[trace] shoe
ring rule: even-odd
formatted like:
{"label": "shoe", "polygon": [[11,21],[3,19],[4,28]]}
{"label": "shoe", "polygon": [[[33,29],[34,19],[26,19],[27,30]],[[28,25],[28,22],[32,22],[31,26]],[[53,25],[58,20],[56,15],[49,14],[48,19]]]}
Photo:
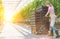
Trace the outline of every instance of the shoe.
{"label": "shoe", "polygon": [[51,36],[54,36],[53,30],[51,30]]}
{"label": "shoe", "polygon": [[52,36],[51,32],[48,32],[48,36]]}
{"label": "shoe", "polygon": [[53,35],[53,30],[52,30],[48,32],[48,36],[53,36],[54,34]]}
{"label": "shoe", "polygon": [[60,36],[56,36],[56,38],[59,38]]}
{"label": "shoe", "polygon": [[55,32],[57,36],[55,37],[58,38],[60,37],[60,36],[58,32],[58,30],[55,31]]}

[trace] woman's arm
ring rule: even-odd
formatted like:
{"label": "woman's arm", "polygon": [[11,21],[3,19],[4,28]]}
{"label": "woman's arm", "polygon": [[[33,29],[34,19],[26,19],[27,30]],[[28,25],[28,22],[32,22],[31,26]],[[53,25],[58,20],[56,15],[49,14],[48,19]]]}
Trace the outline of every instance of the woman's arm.
{"label": "woman's arm", "polygon": [[49,13],[49,9],[45,16],[46,18]]}

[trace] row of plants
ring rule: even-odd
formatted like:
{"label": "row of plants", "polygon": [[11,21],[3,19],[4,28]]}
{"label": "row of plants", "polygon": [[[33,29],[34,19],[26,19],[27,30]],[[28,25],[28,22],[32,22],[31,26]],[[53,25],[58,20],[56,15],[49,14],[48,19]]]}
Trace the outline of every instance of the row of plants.
{"label": "row of plants", "polygon": [[56,14],[59,14],[60,16],[60,0],[34,0],[34,1],[28,4],[26,4],[28,5],[24,7],[21,11],[21,13],[24,17],[24,19],[29,19],[30,15],[33,10],[34,12],[36,8],[42,6],[43,4],[44,6],[46,1],[50,1],[54,7],[55,9]]}

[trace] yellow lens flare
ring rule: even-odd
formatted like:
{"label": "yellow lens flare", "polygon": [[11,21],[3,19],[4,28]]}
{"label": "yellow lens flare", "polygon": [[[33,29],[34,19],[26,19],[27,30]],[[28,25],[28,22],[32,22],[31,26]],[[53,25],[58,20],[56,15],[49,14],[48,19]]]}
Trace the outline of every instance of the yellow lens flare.
{"label": "yellow lens flare", "polygon": [[[16,10],[17,7],[16,7],[21,0],[5,0],[1,1],[3,2],[4,9],[4,13],[5,21],[13,21],[10,19],[12,19],[15,14],[16,14],[19,9],[19,8]],[[16,1],[17,1],[17,2],[16,3]]]}
{"label": "yellow lens flare", "polygon": [[0,0],[0,26],[3,25],[4,19],[4,9],[3,5],[2,0]]}
{"label": "yellow lens flare", "polygon": [[[28,4],[28,3],[32,2],[32,0],[28,1],[30,0],[2,0],[4,8],[4,13],[5,21],[12,21],[11,19],[14,19],[13,21],[15,20],[15,19],[18,20],[18,19],[21,20],[23,19],[23,16],[21,14],[18,16],[18,13],[21,13],[19,12],[21,9],[22,8]],[[14,16],[16,17],[14,18],[13,16]],[[17,15],[15,16],[16,13]],[[16,1],[17,1],[17,2],[16,3]],[[20,3],[20,1],[21,1],[21,2]]]}
{"label": "yellow lens flare", "polygon": [[12,12],[8,10],[6,10],[4,14],[5,14],[5,21],[10,21],[12,16],[13,16],[13,12]]}
{"label": "yellow lens flare", "polygon": [[15,12],[17,13],[13,15],[11,19],[12,22],[14,23],[18,23],[22,21],[23,21],[23,17],[21,13],[19,12]]}

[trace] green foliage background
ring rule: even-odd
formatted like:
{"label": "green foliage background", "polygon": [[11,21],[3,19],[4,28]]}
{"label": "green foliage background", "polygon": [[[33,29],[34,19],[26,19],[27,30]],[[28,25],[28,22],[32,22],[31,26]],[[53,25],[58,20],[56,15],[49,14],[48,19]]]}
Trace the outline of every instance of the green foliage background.
{"label": "green foliage background", "polygon": [[60,4],[60,0],[34,0],[34,1],[28,4],[26,4],[28,5],[24,7],[21,11],[21,13],[24,17],[24,19],[29,20],[31,15],[30,16],[31,12],[34,12],[35,11],[37,7],[39,7],[46,4],[44,3],[47,1],[51,2],[54,7],[55,11],[56,14],[59,15],[58,17],[60,17]]}

